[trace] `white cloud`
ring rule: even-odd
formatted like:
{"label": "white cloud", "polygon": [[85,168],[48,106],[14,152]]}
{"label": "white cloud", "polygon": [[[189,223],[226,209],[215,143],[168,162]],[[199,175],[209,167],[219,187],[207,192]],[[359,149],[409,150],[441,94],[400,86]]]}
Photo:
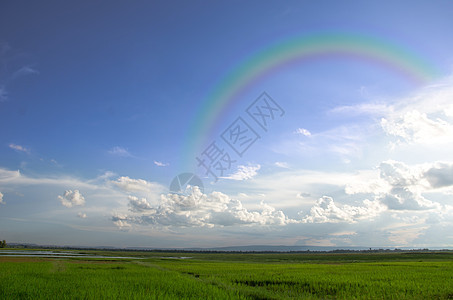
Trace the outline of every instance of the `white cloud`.
{"label": "white cloud", "polygon": [[298,128],[295,132],[295,133],[303,135],[309,137],[307,136],[311,136],[311,132],[308,130],[304,128]]}
{"label": "white cloud", "polygon": [[428,226],[417,226],[413,227],[409,225],[400,225],[397,229],[393,229],[388,231],[389,235],[389,241],[396,245],[406,246],[413,242],[416,239],[423,234],[424,231],[430,227]]}
{"label": "white cloud", "polygon": [[119,177],[116,181],[112,181],[113,185],[114,184],[121,189],[128,192],[141,192],[150,193],[160,192],[164,190],[163,186],[157,183],[151,182],[141,179],[133,179],[126,176],[121,176],[123,177]]}
{"label": "white cloud", "polygon": [[332,198],[324,195],[322,198],[318,199],[315,205],[310,209],[310,213],[303,218],[303,223],[336,223],[341,222],[354,223],[358,221],[358,220],[371,219],[377,216],[382,212],[386,210],[386,207],[376,200],[372,201],[367,199],[363,201],[363,206],[355,206],[347,205],[337,206]]}
{"label": "white cloud", "polygon": [[4,197],[3,193],[0,192],[0,204],[5,204],[5,202],[3,200],[3,195]]}
{"label": "white cloud", "polygon": [[385,132],[389,135],[397,137],[399,143],[403,142],[412,143],[419,143],[430,144],[434,142],[450,142],[453,137],[453,126],[448,122],[440,118],[432,119],[428,117],[426,113],[422,113],[417,110],[413,110],[393,119],[389,119],[383,118],[381,121],[381,125]]}
{"label": "white cloud", "polygon": [[31,75],[38,75],[39,73],[40,72],[36,70],[29,66],[25,66],[21,68],[12,74],[12,79],[15,79],[22,76]]}
{"label": "white cloud", "polygon": [[120,214],[116,214],[112,216],[112,220],[115,225],[121,230],[127,231],[131,226],[127,221],[127,216],[125,215]]}
{"label": "white cloud", "polygon": [[353,201],[359,201],[365,199],[379,202],[390,210],[402,212],[406,210],[417,211],[432,211],[439,213],[444,207],[445,202],[452,198],[453,192],[453,162],[440,162],[408,165],[398,161],[387,160],[380,163],[377,167],[372,169],[358,170],[352,173],[342,172],[319,172],[299,170],[285,171],[261,176],[250,182],[246,187],[255,190],[259,190],[266,194],[266,200],[273,204],[277,204],[282,207],[295,209],[297,205],[304,206],[304,210],[311,199],[327,195],[342,203],[349,204]]}
{"label": "white cloud", "polygon": [[145,199],[140,200],[135,197],[129,197],[131,210],[141,212],[138,214],[124,215],[120,216],[116,215],[112,216],[112,221],[119,227],[123,227],[127,224],[133,223],[137,224],[170,227],[207,227],[222,226],[245,225],[285,225],[291,223],[297,223],[297,221],[288,218],[282,211],[278,211],[273,207],[264,203],[260,205],[260,211],[250,211],[243,207],[240,201],[232,199],[228,196],[220,192],[213,192],[210,194],[203,194],[197,186],[191,187],[191,193],[187,195],[175,194],[162,194],[159,206],[153,209]]}
{"label": "white cloud", "polygon": [[0,168],[0,183],[10,183],[15,182],[20,178],[22,177],[19,170],[15,171],[8,170]]}
{"label": "white cloud", "polygon": [[453,185],[453,163],[440,162],[436,162],[427,170],[425,171],[424,175],[429,183],[434,188],[448,187]]}
{"label": "white cloud", "polygon": [[355,178],[354,174],[342,172],[330,172],[306,170],[293,168],[294,169],[281,169],[273,173],[265,173],[247,182],[247,184],[242,186],[244,192],[248,190],[258,192],[265,194],[266,201],[273,205],[277,205],[282,208],[305,210],[313,199],[317,199],[324,195],[329,195],[336,198],[339,192],[349,183]]}
{"label": "white cloud", "polygon": [[447,117],[453,117],[453,104],[452,104],[450,105],[449,105],[444,108],[444,112]]}
{"label": "white cloud", "polygon": [[87,217],[86,213],[79,212],[77,215],[78,217],[83,219],[87,218]]}
{"label": "white cloud", "polygon": [[62,205],[69,208],[75,206],[83,206],[85,203],[85,199],[81,193],[77,190],[71,191],[73,190],[66,190],[62,196],[58,196],[58,198],[61,201]]}
{"label": "white cloud", "polygon": [[288,163],[286,162],[275,162],[275,164],[274,162],[275,166],[282,168],[286,168],[286,169],[290,168]]}
{"label": "white cloud", "polygon": [[[19,171],[14,171],[0,168],[0,190],[14,190],[19,191],[24,188],[30,189],[43,187],[50,190],[65,190],[72,186],[78,190],[73,192],[70,190],[59,196],[58,198],[64,206],[73,207],[81,203],[82,198],[86,200],[86,195],[79,192],[81,189],[88,193],[91,199],[90,212],[97,212],[109,210],[115,207],[121,207],[123,201],[120,200],[125,198],[124,192],[133,193],[154,201],[153,203],[157,203],[160,197],[160,194],[166,190],[164,186],[157,183],[151,182],[141,179],[132,179],[128,177],[119,177],[115,174],[111,172],[107,172],[91,180],[84,180],[60,174],[54,178],[42,176],[32,177],[23,174]],[[116,177],[114,181],[111,177]]]}
{"label": "white cloud", "polygon": [[163,167],[169,166],[169,163],[165,163],[157,161],[154,161],[154,163],[156,166]]}
{"label": "white cloud", "polygon": [[[391,150],[395,150],[397,146],[405,146],[397,148],[405,151],[411,146],[415,147],[419,145],[427,146],[446,158],[449,149],[453,149],[453,105],[451,99],[453,99],[453,76],[442,83],[421,89],[404,98],[382,100],[354,105],[338,107],[326,113],[326,119],[320,119],[319,122],[328,121],[336,126],[311,135],[309,139],[303,139],[292,137],[273,146],[273,150],[279,153],[295,156],[300,155],[304,158],[311,157],[319,158],[324,157],[331,161],[336,156],[346,163],[367,159],[372,159],[378,156],[385,157],[389,149],[381,146],[388,143],[392,146]],[[332,123],[330,121],[332,113],[345,115],[346,120],[339,120],[336,115]],[[410,154],[420,156],[422,150],[414,149]],[[305,132],[303,128],[299,128],[296,133],[301,134]],[[439,145],[448,146],[448,150],[444,148],[440,148]],[[373,152],[369,150],[374,146]]]}
{"label": "white cloud", "polygon": [[439,203],[426,199],[423,194],[426,193],[436,191],[436,189],[453,186],[453,163],[441,162],[429,163],[410,166],[398,161],[389,160],[381,163],[378,169],[379,173],[369,173],[374,175],[379,174],[378,177],[369,176],[361,180],[353,181],[345,186],[345,192],[350,195],[357,194],[373,194],[375,198],[393,210],[440,210],[441,207]]}
{"label": "white cloud", "polygon": [[453,137],[453,105],[451,102],[453,95],[453,77],[448,77],[442,82],[424,88],[403,99],[399,99],[393,103],[390,110],[382,116],[381,125],[386,134],[395,138],[398,143],[395,145],[404,144],[419,144],[430,145],[434,143],[450,143]]}
{"label": "white cloud", "polygon": [[130,210],[136,212],[140,212],[153,209],[151,205],[147,200],[146,198],[142,198],[140,199],[134,196],[128,196]]}
{"label": "white cloud", "polygon": [[238,170],[233,174],[227,177],[225,177],[226,179],[239,180],[237,181],[250,179],[257,175],[257,171],[262,167],[258,164],[254,165],[247,165],[249,166],[240,165],[238,166]]}
{"label": "white cloud", "polygon": [[332,236],[350,236],[357,235],[357,232],[353,231],[341,231],[343,232],[337,232],[329,234]]}
{"label": "white cloud", "polygon": [[370,115],[379,116],[384,115],[391,111],[392,107],[386,104],[380,103],[362,103],[357,105],[341,106],[335,108],[329,111],[332,113],[354,115]]}
{"label": "white cloud", "polygon": [[433,202],[426,199],[421,195],[422,188],[421,173],[415,168],[411,168],[403,163],[394,161],[387,161],[380,164],[380,177],[389,184],[389,190],[384,194],[378,195],[381,201],[387,205],[391,209],[399,210],[404,209],[414,210],[423,209],[430,209],[438,207]]}
{"label": "white cloud", "polygon": [[10,146],[8,147],[17,151],[28,153],[30,152],[30,150],[20,145],[14,144],[15,143],[11,143],[7,146]]}
{"label": "white cloud", "polygon": [[324,161],[328,160],[333,161],[349,162],[357,159],[363,156],[363,150],[367,145],[367,139],[374,135],[377,126],[368,124],[359,124],[349,123],[314,134],[310,134],[310,138],[301,139],[294,136],[277,144],[273,145],[273,151],[293,158],[298,157],[305,159],[315,158]]}
{"label": "white cloud", "polygon": [[100,175],[95,178],[88,181],[88,182],[93,183],[105,182],[106,181],[110,182],[110,180],[109,179],[113,177],[117,177],[117,174],[111,171],[105,171],[104,173]]}
{"label": "white cloud", "polygon": [[[38,74],[40,73],[29,64],[27,65],[22,64],[22,67],[17,66],[16,63],[11,64],[12,60],[17,61],[17,58],[22,57],[26,57],[21,53],[16,51],[12,51],[12,47],[6,42],[0,40],[0,103],[8,100],[7,86],[20,77],[29,75],[34,74]],[[15,72],[11,72],[12,68],[17,70]]]}
{"label": "white cloud", "polygon": [[298,193],[297,192],[296,197],[302,199],[311,197],[312,196],[308,193]]}
{"label": "white cloud", "polygon": [[128,151],[128,150],[124,148],[119,146],[116,146],[107,152],[110,154],[115,156],[126,157],[132,157],[132,156]]}
{"label": "white cloud", "polygon": [[14,171],[0,168],[0,184],[15,185],[45,185],[68,186],[76,186],[80,188],[88,189],[92,189],[92,190],[100,188],[100,186],[89,181],[84,181],[77,178],[67,176],[59,175],[54,178],[50,177],[32,177],[25,175],[21,174],[20,170]]}

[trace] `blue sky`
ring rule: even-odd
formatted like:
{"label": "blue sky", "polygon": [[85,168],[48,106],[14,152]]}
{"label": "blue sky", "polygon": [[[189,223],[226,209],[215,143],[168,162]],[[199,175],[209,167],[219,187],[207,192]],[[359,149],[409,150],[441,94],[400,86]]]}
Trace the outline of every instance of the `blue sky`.
{"label": "blue sky", "polygon": [[[13,242],[87,246],[206,247],[254,244],[395,247],[453,247],[453,211],[453,135],[452,22],[453,3],[446,1],[382,1],[371,3],[360,1],[285,1],[212,2],[208,1],[138,1],[131,3],[116,1],[33,2],[3,1],[0,5],[0,238]],[[393,68],[370,60],[338,55],[292,63],[255,82],[230,109],[207,140],[221,142],[221,133],[239,116],[247,119],[246,108],[265,90],[286,113],[275,119],[267,132],[256,129],[261,138],[244,153],[218,181],[195,166],[203,148],[192,154],[186,144],[191,127],[200,115],[200,106],[228,75],[263,49],[286,41],[292,37],[307,36],[318,32],[341,33],[380,40],[413,54],[438,72],[425,82],[415,82]],[[194,173],[202,179],[205,189],[190,187],[182,194],[170,194],[169,185],[173,178],[183,172]]]}

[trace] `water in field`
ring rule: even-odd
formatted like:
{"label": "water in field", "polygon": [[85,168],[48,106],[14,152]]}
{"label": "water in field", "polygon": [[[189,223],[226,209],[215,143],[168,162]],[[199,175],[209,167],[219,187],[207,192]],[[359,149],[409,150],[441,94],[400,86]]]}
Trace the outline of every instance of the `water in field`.
{"label": "water in field", "polygon": [[89,258],[109,258],[122,259],[120,258],[129,259],[143,259],[139,257],[112,256],[108,256],[96,255],[78,253],[66,252],[44,251],[40,251],[30,250],[31,251],[23,250],[0,250],[0,256],[15,257],[40,257],[59,258],[57,257],[66,258],[74,258],[78,257]]}

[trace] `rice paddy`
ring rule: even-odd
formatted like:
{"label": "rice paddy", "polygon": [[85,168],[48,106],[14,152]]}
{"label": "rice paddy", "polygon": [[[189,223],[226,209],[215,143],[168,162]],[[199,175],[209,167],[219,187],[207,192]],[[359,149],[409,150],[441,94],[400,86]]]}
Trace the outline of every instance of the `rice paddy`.
{"label": "rice paddy", "polygon": [[0,254],[0,299],[292,299],[296,298],[311,299],[453,299],[453,252],[399,253],[306,254],[302,253],[182,253],[95,251],[71,251],[79,255],[71,257],[41,257],[19,256],[9,257]]}

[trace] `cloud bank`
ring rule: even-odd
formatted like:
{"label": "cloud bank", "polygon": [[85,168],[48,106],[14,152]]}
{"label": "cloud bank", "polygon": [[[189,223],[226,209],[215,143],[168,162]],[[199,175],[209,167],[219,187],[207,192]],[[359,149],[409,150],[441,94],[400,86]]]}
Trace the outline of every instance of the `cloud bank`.
{"label": "cloud bank", "polygon": [[371,201],[367,199],[363,201],[363,206],[357,206],[345,205],[339,206],[335,204],[333,198],[326,196],[322,196],[310,210],[310,214],[303,218],[303,223],[337,223],[342,222],[351,223],[355,223],[361,220],[368,219],[372,219],[377,216],[382,212],[386,210],[386,208],[383,204],[376,200]]}
{"label": "cloud bank", "polygon": [[159,205],[153,208],[146,199],[139,199],[136,197],[128,197],[130,211],[136,214],[121,215],[116,214],[112,217],[112,221],[120,228],[130,226],[131,223],[142,225],[162,226],[167,227],[205,227],[243,225],[282,225],[299,222],[287,217],[282,211],[278,210],[271,206],[264,203],[260,204],[261,211],[250,211],[245,208],[240,201],[232,199],[227,195],[220,192],[213,192],[209,194],[202,193],[198,187],[190,187],[190,193],[187,195],[173,194],[162,194]]}

